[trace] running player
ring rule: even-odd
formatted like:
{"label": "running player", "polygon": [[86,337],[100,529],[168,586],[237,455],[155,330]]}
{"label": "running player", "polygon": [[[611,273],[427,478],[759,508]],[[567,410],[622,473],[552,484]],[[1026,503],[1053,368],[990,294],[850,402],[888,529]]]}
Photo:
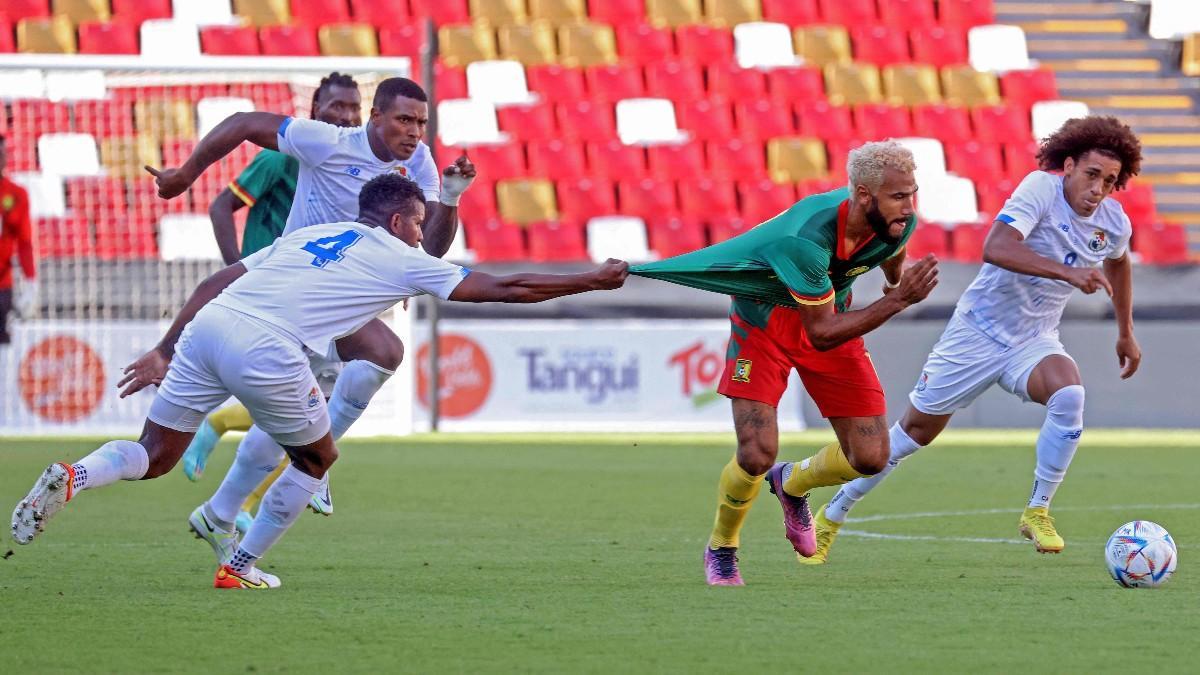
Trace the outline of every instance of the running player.
{"label": "running player", "polygon": [[[902,272],[904,245],[916,226],[914,200],[917,189],[912,153],[891,141],[870,143],[850,152],[848,162],[849,187],[805,198],[784,212],[736,238],[688,254],[630,269],[633,273],[733,295],[731,330],[726,365],[718,391],[731,399],[738,448],[720,475],[716,520],[702,560],[709,585],[743,585],[736,556],[741,526],[764,479],[783,507],[786,536],[800,556],[812,556],[816,546],[807,497],[813,488],[844,483],[857,477],[877,473],[886,465],[888,454],[884,394],[861,337],[907,307],[926,298],[937,282],[936,261],[931,254]],[[807,391],[832,426],[838,440],[800,463],[775,463],[778,452],[777,407],[792,368],[798,371]],[[861,310],[849,311],[853,280],[876,266],[882,267],[892,292]]]}
{"label": "running player", "polygon": [[621,287],[627,273],[627,264],[612,260],[590,272],[566,275],[524,274],[496,277],[445,262],[420,250],[425,205],[420,189],[405,177],[390,173],[375,177],[362,188],[358,221],[319,225],[290,235],[203,281],[179,313],[159,345],[125,369],[123,397],[154,383],[160,385],[139,441],[113,440],[76,462],[49,465],[13,512],[12,533],[18,544],[29,544],[51,517],[81,491],[125,480],[151,479],[167,473],[179,459],[205,415],[232,394],[247,404],[258,426],[284,448],[293,462],[267,492],[261,511],[240,543],[230,521],[245,497],[280,460],[277,448],[241,446],[234,466],[218,493],[203,509],[207,525],[221,533],[227,553],[216,570],[215,587],[261,589],[280,586],[279,578],[259,571],[254,563],[284,534],[314,494],[337,456],[329,414],[303,348],[319,353],[331,353],[339,336],[347,335],[402,299],[424,293],[459,302],[537,302],[576,293]]}
{"label": "running player", "polygon": [[1142,355],[1133,334],[1131,265],[1128,254],[1131,226],[1118,201],[1106,198],[1140,171],[1142,145],[1130,128],[1115,118],[1095,116],[1070,120],[1044,141],[1036,159],[1041,169],[1026,176],[997,215],[984,245],[984,265],[957,305],[956,311],[925,363],[904,416],[890,428],[890,459],[881,472],[846,484],[817,514],[818,553],[801,562],[823,564],[849,510],[909,455],[932,442],[946,426],[954,412],[965,407],[993,385],[1046,407],[1046,418],[1038,436],[1032,494],[1019,521],[1019,530],[1042,553],[1063,551],[1065,544],[1047,510],[1074,456],[1083,428],[1084,392],[1078,367],[1059,341],[1058,328],[1065,305],[1075,288],[1089,295],[1102,289],[1112,298],[1118,330],[1116,353],[1123,380],[1137,371]]}

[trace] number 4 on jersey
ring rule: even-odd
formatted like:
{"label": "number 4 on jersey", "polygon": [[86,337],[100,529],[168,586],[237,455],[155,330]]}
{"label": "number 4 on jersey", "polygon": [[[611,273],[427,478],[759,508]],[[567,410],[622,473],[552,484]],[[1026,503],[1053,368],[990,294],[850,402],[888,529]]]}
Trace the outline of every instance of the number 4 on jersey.
{"label": "number 4 on jersey", "polygon": [[323,268],[330,262],[337,262],[343,259],[345,250],[359,241],[363,235],[355,231],[350,230],[337,235],[321,238],[307,242],[301,249],[315,256],[311,263],[314,267]]}

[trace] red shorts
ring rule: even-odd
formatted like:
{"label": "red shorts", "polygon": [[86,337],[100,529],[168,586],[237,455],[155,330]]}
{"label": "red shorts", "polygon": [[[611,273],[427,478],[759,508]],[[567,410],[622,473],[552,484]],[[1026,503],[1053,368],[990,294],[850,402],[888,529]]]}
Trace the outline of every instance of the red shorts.
{"label": "red shorts", "polygon": [[731,398],[741,398],[760,402],[776,407],[786,388],[791,369],[796,368],[806,390],[815,402],[823,417],[869,417],[886,415],[886,404],[883,390],[862,338],[855,338],[827,351],[818,351],[810,343],[804,330],[799,309],[776,307],[770,314],[766,330],[753,327],[735,314],[731,314],[732,332],[728,359],[718,389],[719,393]]}

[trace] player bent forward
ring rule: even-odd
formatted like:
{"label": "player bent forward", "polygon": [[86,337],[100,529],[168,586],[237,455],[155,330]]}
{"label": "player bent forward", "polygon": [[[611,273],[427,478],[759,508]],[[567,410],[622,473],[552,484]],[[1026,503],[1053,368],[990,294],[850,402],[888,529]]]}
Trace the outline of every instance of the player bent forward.
{"label": "player bent forward", "polygon": [[1116,346],[1122,380],[1135,374],[1142,355],[1133,335],[1131,265],[1127,251],[1132,227],[1118,202],[1106,198],[1140,171],[1141,144],[1130,128],[1111,116],[1071,119],[1043,143],[1037,157],[1041,170],[1026,175],[997,216],[984,245],[984,265],[957,305],[956,311],[926,362],[902,419],[890,428],[890,460],[881,473],[846,484],[817,515],[818,552],[804,562],[822,564],[849,510],[905,458],[933,441],[945,428],[954,412],[967,406],[993,385],[1046,407],[1046,418],[1038,436],[1032,494],[1019,521],[1019,530],[1042,553],[1058,553],[1066,546],[1047,510],[1076,452],[1083,428],[1084,392],[1078,367],[1059,341],[1058,328],[1067,300],[1076,288],[1088,294],[1104,289],[1112,298],[1119,334]]}
{"label": "player bent forward", "polygon": [[[402,299],[425,293],[460,302],[537,302],[575,293],[621,287],[627,274],[627,264],[613,260],[588,273],[568,275],[521,274],[499,277],[471,271],[428,255],[419,248],[425,204],[417,184],[396,174],[383,174],[369,181],[361,190],[359,221],[316,225],[291,234],[200,283],[157,347],[126,368],[123,397],[154,383],[160,385],[139,441],[113,440],[75,463],[56,463],[47,468],[12,514],[12,533],[18,543],[29,544],[52,516],[82,490],[106,486],[118,480],[151,479],[165,474],[176,464],[206,414],[232,394],[247,405],[259,426],[284,448],[292,463],[268,491],[260,513],[240,544],[235,544],[231,526],[227,531],[230,555],[218,568],[214,584],[218,588],[274,588],[280,580],[257,569],[254,563],[274,545],[304,509],[338,455],[331,435],[329,413],[302,348],[329,354],[337,338],[349,334]],[[224,500],[229,517],[280,457],[241,457],[238,466],[214,498]]]}

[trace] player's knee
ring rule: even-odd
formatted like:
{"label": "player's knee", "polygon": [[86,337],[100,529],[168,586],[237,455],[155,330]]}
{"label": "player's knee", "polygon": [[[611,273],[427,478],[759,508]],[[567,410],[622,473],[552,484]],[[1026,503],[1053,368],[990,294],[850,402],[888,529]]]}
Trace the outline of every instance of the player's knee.
{"label": "player's knee", "polygon": [[1047,417],[1058,426],[1082,432],[1085,395],[1084,386],[1075,384],[1063,387],[1052,394],[1047,401]]}
{"label": "player's knee", "polygon": [[404,347],[402,342],[396,335],[389,333],[385,336],[381,336],[380,339],[372,340],[363,356],[367,360],[384,369],[391,371],[397,370],[401,364],[404,356]]}
{"label": "player's knee", "polygon": [[887,443],[857,441],[852,443],[847,454],[847,460],[854,470],[864,475],[874,475],[880,473],[887,466],[889,459],[889,451]]}
{"label": "player's knee", "polygon": [[146,473],[142,476],[142,480],[154,479],[163,475],[171,471],[178,460],[163,455],[165,454],[155,452],[153,448],[149,448],[147,453],[149,460]]}
{"label": "player's knee", "polygon": [[774,463],[778,452],[777,445],[773,440],[762,438],[758,436],[750,436],[746,437],[739,437],[737,457],[737,461],[740,467],[751,475],[758,476],[766,473]]}

